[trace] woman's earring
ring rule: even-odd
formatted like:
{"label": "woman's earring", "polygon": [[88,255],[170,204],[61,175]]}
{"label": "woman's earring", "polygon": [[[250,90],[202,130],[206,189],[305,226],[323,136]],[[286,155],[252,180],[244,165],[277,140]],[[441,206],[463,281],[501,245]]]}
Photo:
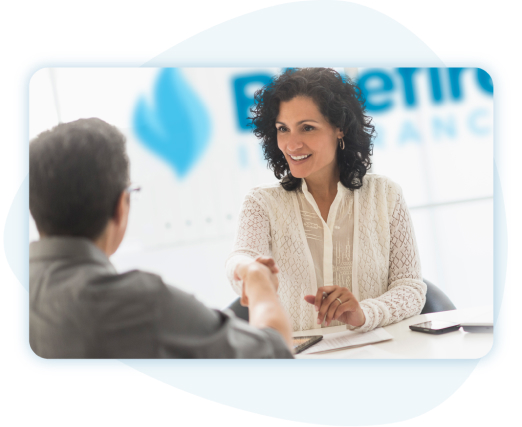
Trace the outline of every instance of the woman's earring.
{"label": "woman's earring", "polygon": [[341,150],[344,150],[345,149],[345,145],[344,140],[345,139],[341,138],[337,141],[339,141],[339,145]]}

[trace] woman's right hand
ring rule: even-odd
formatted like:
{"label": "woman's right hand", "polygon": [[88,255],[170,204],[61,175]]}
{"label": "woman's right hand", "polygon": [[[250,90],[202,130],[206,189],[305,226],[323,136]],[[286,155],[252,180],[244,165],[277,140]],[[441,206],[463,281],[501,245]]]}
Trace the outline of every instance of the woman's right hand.
{"label": "woman's right hand", "polygon": [[244,261],[237,264],[234,273],[234,281],[241,281],[245,274],[248,266],[254,262],[258,262],[268,267],[273,275],[279,273],[279,269],[276,264],[273,258],[266,256],[259,256],[251,261]]}
{"label": "woman's right hand", "polygon": [[234,280],[240,282],[241,282],[242,292],[241,304],[248,307],[248,299],[245,294],[243,281],[249,270],[255,267],[255,263],[261,264],[265,266],[269,269],[271,278],[271,282],[274,287],[274,290],[277,292],[279,284],[277,273],[279,273],[279,269],[276,264],[272,257],[264,256],[258,256],[255,260],[238,263],[234,271]]}

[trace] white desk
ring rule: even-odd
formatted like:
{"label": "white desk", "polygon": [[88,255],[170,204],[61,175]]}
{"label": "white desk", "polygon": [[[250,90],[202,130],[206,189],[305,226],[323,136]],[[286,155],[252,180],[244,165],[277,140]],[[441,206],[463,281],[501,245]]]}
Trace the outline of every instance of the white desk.
{"label": "white desk", "polygon": [[[470,320],[484,313],[492,311],[492,307],[477,307],[415,316],[398,323],[383,328],[394,337],[390,340],[361,347],[331,351],[319,354],[295,355],[299,359],[342,359],[347,358],[364,359],[476,359],[485,356],[491,348],[493,343],[493,333],[473,333],[465,332],[461,329],[457,331],[440,335],[433,335],[410,330],[408,326],[430,320],[445,320],[459,323]],[[293,336],[323,335],[346,330],[346,326],[338,326],[307,331],[294,332]]]}

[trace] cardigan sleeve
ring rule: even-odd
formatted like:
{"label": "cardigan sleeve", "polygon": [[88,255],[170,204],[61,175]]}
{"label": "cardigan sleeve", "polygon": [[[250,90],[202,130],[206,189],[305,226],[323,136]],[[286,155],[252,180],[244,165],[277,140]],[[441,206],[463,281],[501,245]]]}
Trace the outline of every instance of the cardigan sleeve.
{"label": "cardigan sleeve", "polygon": [[400,187],[396,193],[396,199],[390,220],[390,244],[388,286],[388,290],[379,297],[363,300],[360,304],[366,318],[365,324],[358,328],[348,327],[354,329],[363,332],[397,322],[420,313],[425,304],[426,286],[422,279],[419,255],[414,233],[412,221],[401,191]]}
{"label": "cardigan sleeve", "polygon": [[241,208],[238,221],[238,228],[234,245],[233,250],[226,262],[226,274],[231,283],[234,290],[238,295],[241,295],[241,283],[234,279],[234,272],[237,264],[243,261],[247,261],[252,260],[261,255],[271,256],[271,245],[270,222],[266,207],[253,189],[246,197]]}

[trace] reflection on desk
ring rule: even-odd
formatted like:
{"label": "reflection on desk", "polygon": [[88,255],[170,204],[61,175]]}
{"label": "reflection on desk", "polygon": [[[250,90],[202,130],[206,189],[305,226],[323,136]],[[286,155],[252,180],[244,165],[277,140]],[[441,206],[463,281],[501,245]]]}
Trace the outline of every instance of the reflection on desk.
{"label": "reflection on desk", "polygon": [[[362,347],[337,350],[319,354],[295,355],[299,359],[434,359],[477,359],[486,355],[492,347],[493,341],[493,333],[471,333],[461,330],[440,335],[433,335],[409,330],[410,325],[432,320],[441,320],[459,323],[464,322],[493,311],[492,307],[476,307],[415,316],[383,328],[393,336],[392,340],[382,342]],[[294,332],[294,336],[323,335],[346,330],[346,326],[338,326],[307,331]]]}

